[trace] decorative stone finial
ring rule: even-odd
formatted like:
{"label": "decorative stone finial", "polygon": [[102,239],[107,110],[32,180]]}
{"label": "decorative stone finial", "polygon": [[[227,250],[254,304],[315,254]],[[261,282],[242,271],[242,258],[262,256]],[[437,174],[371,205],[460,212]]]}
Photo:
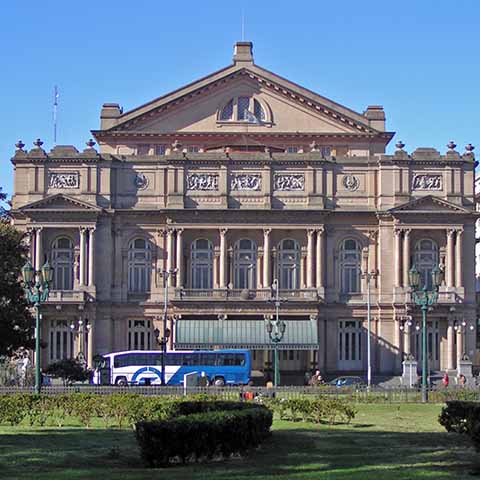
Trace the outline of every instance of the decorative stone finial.
{"label": "decorative stone finial", "polygon": [[403,150],[403,149],[405,146],[404,142],[400,140],[401,141],[398,141],[395,145],[398,150]]}
{"label": "decorative stone finial", "polygon": [[450,152],[453,152],[455,149],[457,145],[453,142],[455,141],[451,141],[446,145]]}
{"label": "decorative stone finial", "polygon": [[42,139],[37,138],[33,143],[34,146],[38,148],[41,148],[44,142],[42,141],[40,140]]}
{"label": "decorative stone finial", "polygon": [[264,149],[265,154],[269,156],[270,157],[272,157],[272,149],[268,146],[267,145]]}
{"label": "decorative stone finial", "polygon": [[173,151],[177,152],[181,150],[182,144],[177,140],[176,140],[172,143],[172,147]]}
{"label": "decorative stone finial", "polygon": [[465,149],[467,153],[471,154],[475,148],[475,146],[470,143],[469,144],[465,146]]}
{"label": "decorative stone finial", "polygon": [[18,141],[15,145],[17,149],[17,150],[22,151],[23,151],[23,147],[26,145],[21,141],[23,140],[18,140]]}
{"label": "decorative stone finial", "polygon": [[86,142],[86,146],[89,148],[93,148],[95,146],[96,142],[92,139],[91,138]]}
{"label": "decorative stone finial", "polygon": [[317,144],[315,140],[309,145],[310,147],[310,151],[313,152],[318,152],[319,150],[318,144]]}
{"label": "decorative stone finial", "polygon": [[230,147],[224,147],[224,152],[227,158],[230,158],[230,154],[231,150]]}

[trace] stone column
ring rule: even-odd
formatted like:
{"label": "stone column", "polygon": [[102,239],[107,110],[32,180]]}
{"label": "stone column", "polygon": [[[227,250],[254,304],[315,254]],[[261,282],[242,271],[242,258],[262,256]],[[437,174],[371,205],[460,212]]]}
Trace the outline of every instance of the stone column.
{"label": "stone column", "polygon": [[[173,244],[174,239],[174,235],[175,231],[172,229],[167,229],[167,249],[166,270],[170,273],[174,267],[174,242]],[[171,287],[173,286],[173,275],[169,273],[168,275],[168,286]]]}
{"label": "stone column", "polygon": [[411,267],[410,262],[411,249],[410,248],[411,240],[410,236],[411,230],[409,229],[404,230],[403,249],[403,287],[408,289],[409,283],[409,271]]}
{"label": "stone column", "polygon": [[406,320],[404,324],[404,331],[403,346],[403,350],[405,354],[405,357],[407,357],[411,354],[410,333],[411,328],[409,324],[408,325],[409,320]]}
{"label": "stone column", "polygon": [[455,283],[456,287],[463,287],[463,230],[458,230],[456,236],[456,244],[455,259],[456,263],[455,278]]}
{"label": "stone column", "polygon": [[324,228],[317,229],[316,250],[316,283],[317,289],[324,288],[324,266],[325,262],[324,253],[324,242],[325,244],[324,235]]}
{"label": "stone column", "polygon": [[452,370],[455,368],[454,355],[454,338],[455,332],[452,320],[449,320],[447,327],[447,370]]}
{"label": "stone column", "polygon": [[455,230],[451,229],[447,229],[447,241],[446,264],[446,283],[447,287],[453,287],[454,285],[454,238]]}
{"label": "stone column", "polygon": [[395,238],[395,272],[394,277],[395,287],[399,287],[402,285],[401,274],[401,230],[395,228],[394,232]]}
{"label": "stone column", "polygon": [[29,259],[33,267],[35,266],[35,236],[36,234],[35,229],[28,229],[27,231],[28,239]]}
{"label": "stone column", "polygon": [[219,288],[226,288],[227,284],[227,244],[226,239],[227,229],[220,229],[220,257],[219,262],[220,260],[219,271]]}
{"label": "stone column", "polygon": [[458,328],[456,332],[457,334],[457,338],[456,359],[456,367],[458,370],[463,353],[463,331],[464,327],[461,324],[461,322],[458,323]]}
{"label": "stone column", "polygon": [[89,324],[90,326],[87,333],[88,337],[88,343],[87,362],[88,368],[93,368],[93,361],[94,343],[93,339],[94,337],[93,326],[93,322],[91,319]]}
{"label": "stone column", "polygon": [[42,231],[43,229],[44,228],[40,227],[35,230],[36,241],[35,239],[35,263],[34,267],[37,271],[41,269],[42,265]]}
{"label": "stone column", "polygon": [[307,280],[307,288],[314,288],[314,284],[313,280],[314,276],[314,264],[313,260],[314,254],[314,238],[315,230],[309,229],[307,232],[307,276],[306,274]]}
{"label": "stone column", "polygon": [[91,228],[89,229],[88,260],[88,285],[93,287],[94,283],[94,250],[95,228]]}
{"label": "stone column", "polygon": [[271,255],[270,246],[270,237],[271,229],[264,229],[264,250],[263,263],[264,261],[263,268],[263,288],[269,288],[271,284],[271,275],[270,271],[271,271],[270,259]]}
{"label": "stone column", "polygon": [[184,229],[177,229],[176,246],[176,266],[177,270],[176,279],[176,288],[183,288],[184,282],[184,271],[183,273],[184,268],[183,255],[183,235]]}
{"label": "stone column", "polygon": [[87,229],[84,227],[80,227],[80,244],[79,277],[79,286],[86,286],[85,277],[85,267],[86,245],[86,235]]}

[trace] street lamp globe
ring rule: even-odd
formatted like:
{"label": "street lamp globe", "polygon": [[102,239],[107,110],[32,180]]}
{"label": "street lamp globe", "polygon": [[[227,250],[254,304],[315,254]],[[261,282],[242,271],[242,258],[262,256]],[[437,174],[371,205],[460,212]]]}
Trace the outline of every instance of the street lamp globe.
{"label": "street lamp globe", "polygon": [[44,283],[49,283],[52,281],[53,275],[53,270],[47,260],[41,269],[41,276],[43,280]]}
{"label": "street lamp globe", "polygon": [[24,281],[26,284],[30,284],[33,278],[34,273],[34,269],[30,261],[26,261],[28,262],[23,266],[22,271],[22,277]]}
{"label": "street lamp globe", "polygon": [[415,265],[413,265],[408,274],[410,287],[415,290],[417,290],[419,286],[420,282],[420,275]]}
{"label": "street lamp globe", "polygon": [[441,284],[443,279],[443,273],[438,266],[435,266],[432,271],[431,273],[432,277],[432,284],[434,288],[438,288]]}

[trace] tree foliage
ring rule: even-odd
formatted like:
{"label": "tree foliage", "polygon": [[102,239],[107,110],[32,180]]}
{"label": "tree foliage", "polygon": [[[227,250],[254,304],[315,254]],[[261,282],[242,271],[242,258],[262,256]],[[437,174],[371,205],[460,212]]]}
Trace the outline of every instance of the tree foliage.
{"label": "tree foliage", "polygon": [[27,250],[22,240],[24,235],[11,225],[3,215],[0,219],[0,355],[8,355],[21,346],[30,347],[32,342],[33,324],[33,319],[29,311],[20,279],[21,269],[25,263]]}
{"label": "tree foliage", "polygon": [[70,384],[76,382],[82,382],[88,380],[90,373],[80,362],[74,359],[64,359],[49,365],[45,371],[46,374],[58,378],[62,378],[65,384]]}

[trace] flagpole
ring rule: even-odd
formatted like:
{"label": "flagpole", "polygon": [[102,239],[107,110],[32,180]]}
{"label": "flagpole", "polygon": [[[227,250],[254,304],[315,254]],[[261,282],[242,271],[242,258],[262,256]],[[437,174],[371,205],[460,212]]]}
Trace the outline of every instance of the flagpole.
{"label": "flagpole", "polygon": [[58,88],[55,84],[54,89],[54,94],[53,115],[53,130],[54,128],[53,137],[53,143],[55,147],[57,143],[57,116],[58,98],[59,94],[58,93]]}

